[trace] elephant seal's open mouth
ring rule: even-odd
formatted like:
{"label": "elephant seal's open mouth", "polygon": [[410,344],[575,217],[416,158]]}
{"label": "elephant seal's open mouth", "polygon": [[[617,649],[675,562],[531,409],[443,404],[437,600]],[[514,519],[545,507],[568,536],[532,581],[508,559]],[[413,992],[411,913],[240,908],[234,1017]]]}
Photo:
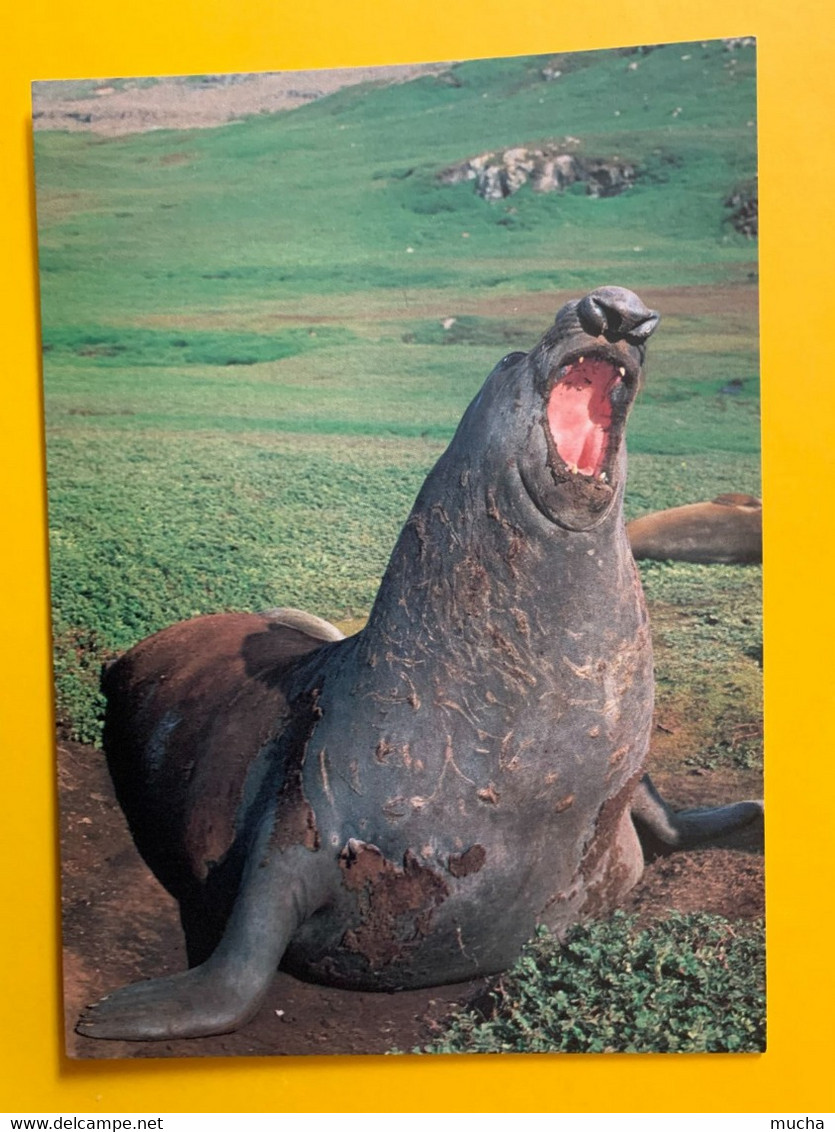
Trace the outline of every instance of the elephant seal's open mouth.
{"label": "elephant seal's open mouth", "polygon": [[592,530],[611,513],[622,490],[625,468],[623,441],[628,414],[640,385],[646,342],[658,324],[659,315],[646,307],[636,295],[622,288],[603,287],[578,302],[568,302],[557,314],[553,326],[528,356],[539,404],[534,411],[542,429],[529,433],[527,451],[520,453],[518,466],[525,489],[540,512],[554,524],[571,531]]}
{"label": "elephant seal's open mouth", "polygon": [[544,483],[540,475],[531,474],[530,457],[522,460],[520,468],[525,486],[539,509],[557,524],[574,530],[591,529],[611,511],[624,471],[622,448],[627,418],[640,384],[641,366],[625,351],[619,351],[605,343],[594,343],[592,349],[584,348],[551,363],[543,392],[542,430],[545,436],[548,483]]}
{"label": "elephant seal's open mouth", "polygon": [[620,355],[613,358],[596,350],[592,352],[575,353],[552,370],[545,402],[545,425],[549,465],[554,479],[569,496],[572,509],[586,509],[594,519],[607,511],[613,500],[619,474],[619,454],[627,417],[638,388],[640,370],[628,364],[628,360]]}
{"label": "elephant seal's open mouth", "polygon": [[606,483],[610,479],[612,459],[616,452],[625,415],[624,409],[632,400],[626,367],[599,356],[581,355],[559,367],[556,379],[548,396],[546,417],[551,439],[558,461],[571,473]]}

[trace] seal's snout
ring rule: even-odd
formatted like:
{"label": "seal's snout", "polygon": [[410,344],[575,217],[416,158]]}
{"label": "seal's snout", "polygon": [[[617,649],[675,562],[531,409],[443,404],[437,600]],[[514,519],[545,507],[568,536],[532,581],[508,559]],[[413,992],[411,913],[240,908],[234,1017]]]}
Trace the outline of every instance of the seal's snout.
{"label": "seal's snout", "polygon": [[636,294],[626,289],[612,286],[597,288],[577,304],[577,316],[584,330],[592,336],[604,336],[612,342],[622,339],[635,344],[642,344],[650,337],[660,321],[659,313],[646,307]]}

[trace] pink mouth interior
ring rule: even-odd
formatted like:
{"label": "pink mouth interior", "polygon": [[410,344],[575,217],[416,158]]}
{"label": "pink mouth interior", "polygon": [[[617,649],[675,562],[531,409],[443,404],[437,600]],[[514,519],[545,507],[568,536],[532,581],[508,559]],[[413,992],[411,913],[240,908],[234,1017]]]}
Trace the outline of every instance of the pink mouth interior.
{"label": "pink mouth interior", "polygon": [[611,390],[621,381],[617,371],[606,361],[591,359],[582,359],[563,368],[560,379],[550,393],[547,410],[547,421],[559,456],[570,469],[585,475],[598,476],[603,469],[606,455],[608,433],[612,416],[610,398]]}

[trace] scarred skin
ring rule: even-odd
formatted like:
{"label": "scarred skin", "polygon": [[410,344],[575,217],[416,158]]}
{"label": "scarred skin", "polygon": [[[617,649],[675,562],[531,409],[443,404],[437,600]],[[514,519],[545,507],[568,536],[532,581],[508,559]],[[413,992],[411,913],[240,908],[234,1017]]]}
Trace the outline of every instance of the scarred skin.
{"label": "scarred skin", "polygon": [[689,843],[759,815],[759,802],[682,815],[672,814],[643,775],[653,708],[652,656],[646,609],[621,515],[625,473],[624,425],[639,382],[646,341],[659,320],[634,294],[619,288],[601,288],[558,312],[555,323],[532,352],[503,358],[467,411],[449,448],[428,478],[399,537],[365,630],[345,640],[326,623],[296,613],[222,614],[176,625],[137,645],[108,671],[105,743],[112,775],[138,848],[180,903],[192,970],[128,987],[89,1009],[77,1028],[91,1037],[149,1039],[225,1032],[252,1017],[278,964],[306,978],[350,988],[395,989],[455,981],[507,968],[540,922],[561,933],[576,921],[610,910],[641,876],[643,859],[632,815],[671,845]]}

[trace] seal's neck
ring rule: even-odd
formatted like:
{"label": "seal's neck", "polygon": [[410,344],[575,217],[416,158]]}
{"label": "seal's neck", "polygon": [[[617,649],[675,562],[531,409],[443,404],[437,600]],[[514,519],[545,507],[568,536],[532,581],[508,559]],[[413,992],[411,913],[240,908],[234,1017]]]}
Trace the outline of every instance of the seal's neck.
{"label": "seal's neck", "polygon": [[496,469],[469,469],[446,453],[426,482],[394,549],[360,645],[364,655],[378,657],[393,649],[419,659],[442,645],[458,644],[466,652],[502,640],[510,653],[519,653],[560,636],[582,633],[584,625],[599,618],[601,603],[607,604],[612,592],[636,588],[635,570],[624,529],[620,491],[611,512],[591,531],[573,531],[557,526],[536,509],[517,474],[494,475]]}

